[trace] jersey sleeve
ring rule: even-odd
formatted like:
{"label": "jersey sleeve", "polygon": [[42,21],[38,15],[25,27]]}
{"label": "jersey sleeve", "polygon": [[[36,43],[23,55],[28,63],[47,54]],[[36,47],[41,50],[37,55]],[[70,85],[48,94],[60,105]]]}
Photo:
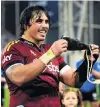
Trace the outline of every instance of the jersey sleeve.
{"label": "jersey sleeve", "polygon": [[64,60],[62,56],[59,56],[58,59],[59,63],[60,67],[59,65],[59,70],[61,70],[64,66],[68,65],[67,64]]}
{"label": "jersey sleeve", "polygon": [[[3,71],[7,71],[5,70],[12,65],[17,63],[21,63],[24,64],[24,58],[20,53],[17,48],[16,50],[16,47],[12,46],[9,48],[8,49],[9,46],[9,44],[4,51],[1,58],[1,66]],[[14,44],[13,43],[13,45],[14,45]]]}

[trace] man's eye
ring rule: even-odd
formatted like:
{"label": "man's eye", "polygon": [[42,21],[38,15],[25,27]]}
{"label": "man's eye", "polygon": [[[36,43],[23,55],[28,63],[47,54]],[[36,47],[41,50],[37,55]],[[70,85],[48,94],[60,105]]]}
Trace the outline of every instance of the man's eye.
{"label": "man's eye", "polygon": [[49,23],[49,20],[46,20],[46,23]]}
{"label": "man's eye", "polygon": [[42,19],[37,19],[36,22],[42,22]]}

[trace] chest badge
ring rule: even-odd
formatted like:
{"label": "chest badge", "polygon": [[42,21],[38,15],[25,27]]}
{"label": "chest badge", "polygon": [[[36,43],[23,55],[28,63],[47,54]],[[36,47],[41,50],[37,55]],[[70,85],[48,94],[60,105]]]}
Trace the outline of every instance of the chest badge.
{"label": "chest badge", "polygon": [[36,53],[34,51],[30,50],[31,54],[35,56],[36,56]]}

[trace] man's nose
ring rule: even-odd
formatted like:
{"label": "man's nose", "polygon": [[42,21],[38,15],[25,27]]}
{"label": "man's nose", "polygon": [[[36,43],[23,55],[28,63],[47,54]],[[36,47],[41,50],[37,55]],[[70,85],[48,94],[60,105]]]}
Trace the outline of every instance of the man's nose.
{"label": "man's nose", "polygon": [[49,23],[46,23],[45,20],[42,24],[43,27],[49,27]]}

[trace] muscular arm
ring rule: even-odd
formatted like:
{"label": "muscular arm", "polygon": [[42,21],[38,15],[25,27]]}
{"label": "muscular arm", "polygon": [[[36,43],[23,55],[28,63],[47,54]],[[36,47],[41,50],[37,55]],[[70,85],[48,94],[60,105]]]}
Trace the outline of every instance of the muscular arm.
{"label": "muscular arm", "polygon": [[[76,78],[77,77],[77,73],[75,72],[75,69],[72,68],[70,66],[66,65],[64,68],[62,68],[62,70],[60,72],[61,73],[61,76],[60,77],[61,77],[61,80],[65,84],[73,87],[75,84],[77,78]],[[62,72],[62,73],[61,73]]]}
{"label": "muscular arm", "polygon": [[23,85],[23,84],[36,78],[45,68],[46,67],[44,63],[39,59],[36,60],[32,63],[24,65],[20,64],[17,64],[13,65],[6,70],[6,73],[9,79],[14,83],[19,86]]}

